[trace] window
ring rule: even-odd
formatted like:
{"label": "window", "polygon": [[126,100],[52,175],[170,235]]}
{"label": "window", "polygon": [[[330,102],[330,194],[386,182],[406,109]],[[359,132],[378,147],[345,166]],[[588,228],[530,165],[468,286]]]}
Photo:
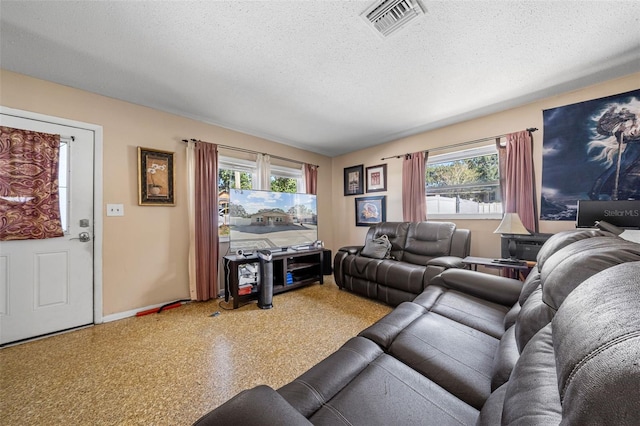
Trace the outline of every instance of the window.
{"label": "window", "polygon": [[229,197],[230,189],[251,189],[252,185],[252,178],[255,168],[255,162],[228,157],[220,156],[219,161],[218,183],[219,193],[218,201],[219,205],[218,222],[218,233],[220,238],[224,240],[228,238],[230,232],[229,223]]}
{"label": "window", "polygon": [[255,171],[255,162],[246,160],[237,159],[229,157],[219,156],[219,163],[218,186],[221,191],[229,191],[229,189],[251,189],[252,185],[252,176]]}
{"label": "window", "polygon": [[293,193],[300,192],[299,187],[301,185],[302,177],[302,172],[300,168],[292,168],[281,166],[271,165],[271,191],[276,192],[282,192]]}
{"label": "window", "polygon": [[502,209],[499,178],[498,159],[497,148],[493,145],[460,151],[440,155],[430,156],[426,166],[426,187],[427,209],[429,216],[452,217],[488,218],[501,217]]}

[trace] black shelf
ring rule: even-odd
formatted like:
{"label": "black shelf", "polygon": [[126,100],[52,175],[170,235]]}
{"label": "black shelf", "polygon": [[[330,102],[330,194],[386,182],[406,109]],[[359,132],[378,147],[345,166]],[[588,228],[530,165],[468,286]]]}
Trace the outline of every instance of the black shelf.
{"label": "black shelf", "polygon": [[287,271],[291,272],[312,267],[314,267],[320,265],[316,262],[317,263],[291,263],[287,265]]}
{"label": "black shelf", "polygon": [[[312,249],[308,250],[290,250],[272,253],[273,261],[273,293],[276,294],[295,289],[317,282],[323,284],[324,280],[323,271],[323,249]],[[238,308],[240,303],[257,298],[258,294],[259,284],[255,286],[250,294],[238,295],[239,278],[238,267],[250,263],[260,263],[256,255],[243,256],[229,255],[224,257],[225,283],[225,300],[233,299],[233,309]],[[287,274],[292,274],[293,282],[287,284]]]}

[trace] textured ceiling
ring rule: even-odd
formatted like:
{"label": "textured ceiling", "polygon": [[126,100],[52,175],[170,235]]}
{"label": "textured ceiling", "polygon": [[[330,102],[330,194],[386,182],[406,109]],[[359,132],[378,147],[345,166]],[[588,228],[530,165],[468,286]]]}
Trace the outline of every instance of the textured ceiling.
{"label": "textured ceiling", "polygon": [[332,156],[509,108],[569,90],[640,71],[640,2],[602,1],[423,1],[428,12],[385,40],[379,36],[359,17],[371,1],[223,1],[189,2],[129,1],[0,1],[0,66],[9,70],[177,114]]}

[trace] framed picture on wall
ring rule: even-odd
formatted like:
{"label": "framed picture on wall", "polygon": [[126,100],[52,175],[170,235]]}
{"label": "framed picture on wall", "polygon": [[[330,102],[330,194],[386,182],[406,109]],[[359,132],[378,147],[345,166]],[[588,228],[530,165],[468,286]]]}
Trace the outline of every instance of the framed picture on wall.
{"label": "framed picture on wall", "polygon": [[359,195],[364,193],[364,180],[363,175],[364,169],[363,165],[351,166],[353,167],[344,168],[344,196],[353,195]]}
{"label": "framed picture on wall", "polygon": [[373,196],[369,197],[360,197],[355,199],[355,212],[356,226],[369,226],[386,221],[386,196]]}
{"label": "framed picture on wall", "polygon": [[387,167],[386,163],[381,165],[373,166],[366,168],[366,192],[381,192],[387,190]]}
{"label": "framed picture on wall", "polygon": [[138,204],[152,206],[175,206],[175,195],[174,190],[175,182],[174,159],[174,153],[172,152],[157,150],[148,148],[138,147],[138,187],[139,197]]}

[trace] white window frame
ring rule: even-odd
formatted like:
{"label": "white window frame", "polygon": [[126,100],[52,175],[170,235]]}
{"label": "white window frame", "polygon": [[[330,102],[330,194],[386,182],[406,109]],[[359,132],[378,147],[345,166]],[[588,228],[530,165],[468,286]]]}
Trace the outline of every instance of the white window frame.
{"label": "white window frame", "polygon": [[[459,160],[486,155],[497,154],[497,149],[494,144],[480,147],[455,151],[443,154],[435,155],[429,155],[425,168],[426,168],[431,164]],[[450,213],[432,213],[427,210],[427,217],[431,219],[448,219],[452,220],[477,219],[501,219],[503,214],[501,213],[477,213],[479,214],[458,213],[454,214]]]}

